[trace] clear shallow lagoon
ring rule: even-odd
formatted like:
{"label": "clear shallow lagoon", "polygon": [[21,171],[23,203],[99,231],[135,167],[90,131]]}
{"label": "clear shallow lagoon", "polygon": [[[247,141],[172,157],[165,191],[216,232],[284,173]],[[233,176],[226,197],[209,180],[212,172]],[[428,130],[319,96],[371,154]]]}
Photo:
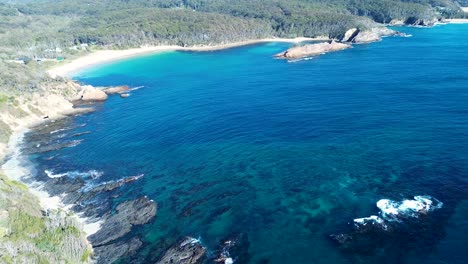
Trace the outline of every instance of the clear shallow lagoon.
{"label": "clear shallow lagoon", "polygon": [[[158,213],[155,221],[135,231],[146,244],[133,261],[139,263],[154,263],[166,247],[187,235],[199,237],[211,252],[217,250],[221,242],[235,234],[241,234],[243,238],[239,248],[232,253],[239,263],[298,264],[305,263],[467,263],[468,254],[464,247],[468,239],[468,25],[445,25],[429,29],[401,28],[413,38],[387,38],[382,42],[356,46],[352,49],[292,63],[273,59],[272,55],[288,48],[289,44],[269,43],[212,52],[170,52],[124,60],[91,68],[77,74],[75,79],[97,86],[117,85],[144,86],[125,99],[113,96],[94,113],[73,118],[67,126],[76,128],[64,132],[64,137],[55,140],[83,140],[77,146],[29,156],[35,162],[40,177],[45,178],[44,169],[58,173],[95,170],[103,173],[94,183],[119,179],[131,175],[146,174],[137,183],[124,186],[116,202],[145,195],[158,202]],[[327,236],[352,229],[352,219],[378,214],[376,202],[384,198],[397,200],[410,199],[415,195],[429,195],[443,202],[442,208],[418,219],[416,223],[377,237],[350,250],[343,250]],[[77,136],[72,134],[86,131],[92,132]]]}

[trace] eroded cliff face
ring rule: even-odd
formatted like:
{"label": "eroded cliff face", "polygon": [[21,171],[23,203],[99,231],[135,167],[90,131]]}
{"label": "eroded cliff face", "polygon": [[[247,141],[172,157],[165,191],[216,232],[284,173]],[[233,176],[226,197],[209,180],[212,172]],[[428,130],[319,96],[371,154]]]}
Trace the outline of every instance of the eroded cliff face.
{"label": "eroded cliff face", "polygon": [[78,111],[73,108],[73,104],[66,98],[76,96],[79,85],[72,82],[57,82],[52,84],[45,84],[41,92],[30,94],[25,93],[9,97],[0,102],[0,161],[2,161],[7,153],[7,146],[9,139],[13,132],[21,130],[40,122],[45,119],[56,119]]}
{"label": "eroded cliff face", "polygon": [[[84,103],[105,101],[109,95],[129,91],[128,86],[108,87],[95,87],[88,85],[81,85],[73,81],[62,80],[49,83],[43,83],[41,91],[30,94],[25,93],[14,96],[7,97],[0,101],[0,161],[2,161],[7,153],[7,147],[9,139],[13,132],[20,131],[46,120],[53,120],[62,118],[66,116],[92,111],[94,110],[89,107],[83,107]],[[75,106],[82,105],[79,107]]]}

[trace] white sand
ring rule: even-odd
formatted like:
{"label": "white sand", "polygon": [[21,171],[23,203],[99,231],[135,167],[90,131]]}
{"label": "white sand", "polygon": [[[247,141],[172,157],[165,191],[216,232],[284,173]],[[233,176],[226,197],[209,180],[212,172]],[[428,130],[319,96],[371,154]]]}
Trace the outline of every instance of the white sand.
{"label": "white sand", "polygon": [[171,45],[161,46],[145,47],[123,50],[101,50],[68,62],[61,62],[61,64],[49,70],[48,74],[54,78],[58,76],[66,77],[79,70],[87,67],[107,62],[139,55],[161,52],[168,51],[212,51],[225,49],[252,44],[268,42],[279,42],[298,43],[308,41],[329,40],[325,37],[313,38],[306,38],[303,37],[299,38],[288,39],[276,38],[272,38],[239,42],[213,46],[204,46],[184,47]]}
{"label": "white sand", "polygon": [[445,21],[452,24],[466,24],[468,23],[468,19],[446,19]]}
{"label": "white sand", "polygon": [[464,11],[462,12],[468,13],[468,7],[462,7],[460,8]]}

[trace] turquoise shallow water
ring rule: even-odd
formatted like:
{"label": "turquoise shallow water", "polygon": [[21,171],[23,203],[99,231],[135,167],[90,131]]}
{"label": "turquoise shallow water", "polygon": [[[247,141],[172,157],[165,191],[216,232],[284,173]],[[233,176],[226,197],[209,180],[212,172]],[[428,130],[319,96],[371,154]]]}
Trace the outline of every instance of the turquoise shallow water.
{"label": "turquoise shallow water", "polygon": [[[74,76],[80,81],[94,85],[117,85],[144,86],[125,99],[113,96],[94,113],[73,118],[68,125],[75,128],[65,133],[61,140],[77,139],[72,133],[91,131],[78,137],[83,141],[76,146],[30,156],[41,175],[46,169],[57,173],[96,170],[104,173],[97,181],[107,181],[144,173],[141,181],[121,189],[119,197],[108,198],[116,202],[145,195],[159,203],[156,221],[134,231],[146,244],[131,261],[138,263],[153,263],[167,247],[186,235],[200,237],[206,247],[214,254],[223,240],[238,235],[242,237],[239,247],[230,254],[240,263],[467,263],[468,256],[462,245],[468,244],[468,199],[468,25],[446,25],[430,29],[410,28],[400,29],[414,36],[409,38],[387,38],[382,42],[356,46],[352,49],[292,63],[273,59],[272,55],[288,48],[289,44],[269,43],[213,52],[171,52],[129,59],[87,69]],[[410,199],[415,195],[429,195],[443,202],[443,207],[386,232],[359,235],[364,241],[344,249],[330,239],[329,235],[353,230],[352,219],[378,214],[377,201],[384,198],[396,200]]]}

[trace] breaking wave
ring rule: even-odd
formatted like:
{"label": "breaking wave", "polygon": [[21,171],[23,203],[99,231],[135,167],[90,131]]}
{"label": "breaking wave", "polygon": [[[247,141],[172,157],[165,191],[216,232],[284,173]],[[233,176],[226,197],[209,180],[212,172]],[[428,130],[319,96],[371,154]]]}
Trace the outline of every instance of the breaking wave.
{"label": "breaking wave", "polygon": [[104,173],[100,171],[95,170],[91,170],[83,172],[75,171],[71,171],[63,173],[59,173],[55,174],[52,170],[45,170],[44,173],[50,178],[58,178],[66,176],[73,178],[90,178],[95,179],[101,177]]}
{"label": "breaking wave", "polygon": [[380,209],[379,216],[373,215],[367,217],[354,219],[353,221],[356,228],[371,225],[376,225],[387,231],[389,221],[390,222],[401,222],[409,218],[417,218],[422,215],[425,215],[435,210],[442,208],[443,204],[442,202],[430,196],[416,196],[411,200],[395,201],[388,199],[381,199],[375,205]]}
{"label": "breaking wave", "polygon": [[293,59],[286,61],[289,63],[294,63],[298,62],[311,60],[315,58],[314,56],[309,56],[311,57],[306,57],[297,59]]}
{"label": "breaking wave", "polygon": [[144,88],[144,86],[137,86],[139,87],[136,87],[129,89],[129,91],[133,91],[138,90],[142,88]]}

